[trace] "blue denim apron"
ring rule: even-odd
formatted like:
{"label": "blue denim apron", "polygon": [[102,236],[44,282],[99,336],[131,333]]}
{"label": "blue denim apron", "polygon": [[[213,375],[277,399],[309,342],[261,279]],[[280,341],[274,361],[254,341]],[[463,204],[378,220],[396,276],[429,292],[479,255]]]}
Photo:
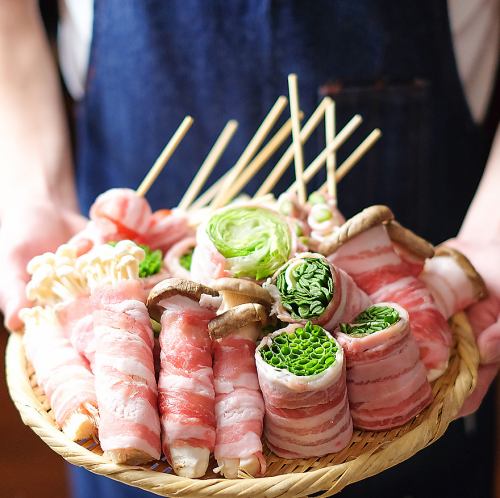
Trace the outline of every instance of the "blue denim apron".
{"label": "blue denim apron", "polygon": [[[147,196],[154,208],[175,206],[226,121],[234,117],[241,125],[217,171],[231,167],[278,96],[287,93],[287,75],[293,71],[299,75],[301,107],[308,116],[324,95],[330,95],[337,101],[337,121],[339,130],[355,113],[361,113],[365,122],[338,154],[341,162],[372,129],[379,126],[385,135],[339,186],[339,204],[346,217],[373,203],[389,204],[402,223],[437,243],[456,234],[479,181],[487,155],[488,143],[482,129],[474,124],[465,101],[454,58],[445,1],[396,2],[388,0],[317,0],[313,1],[263,0],[95,0],[94,30],[86,93],[77,114],[77,176],[82,209],[86,212],[97,194],[111,187],[136,187],[184,116],[191,113],[196,122]],[[340,496],[368,496],[407,497],[488,496],[483,491],[491,476],[492,447],[480,448],[482,457],[474,461],[463,452],[464,446],[475,452],[459,421],[444,440],[405,464],[347,490]],[[116,483],[75,471],[75,497],[142,496],[135,489],[123,487],[120,495]],[[322,129],[306,145],[306,160],[311,161],[325,144]],[[252,193],[267,173],[263,172],[250,185],[247,192]],[[292,179],[292,168],[279,185],[284,188]],[[428,489],[434,479],[438,488]],[[311,183],[310,191],[320,183]]]}

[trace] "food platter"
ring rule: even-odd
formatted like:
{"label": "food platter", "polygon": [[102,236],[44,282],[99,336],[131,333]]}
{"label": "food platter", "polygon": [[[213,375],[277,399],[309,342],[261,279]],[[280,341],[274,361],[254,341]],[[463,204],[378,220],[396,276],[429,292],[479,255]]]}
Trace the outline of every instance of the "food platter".
{"label": "food platter", "polygon": [[[53,417],[43,394],[38,386],[32,369],[26,359],[21,336],[15,333],[11,334],[6,353],[6,369],[9,392],[23,420],[50,448],[72,464],[83,467],[90,471],[161,496],[206,497],[253,497],[257,496],[276,497],[301,497],[320,492],[322,496],[332,496],[351,484],[379,473],[410,458],[416,453],[440,438],[457,415],[465,400],[475,387],[479,357],[473,334],[465,314],[459,313],[452,317],[451,322],[455,343],[447,370],[441,377],[432,384],[433,402],[413,420],[401,427],[386,432],[376,432],[355,430],[350,444],[339,453],[317,458],[288,460],[280,458],[265,449],[268,465],[265,477],[242,479],[222,479],[210,472],[201,479],[190,479],[174,475],[165,460],[142,466],[116,465],[104,459],[99,445],[92,439],[76,443],[71,441],[56,427]],[[212,469],[217,465],[213,461],[208,469]]]}

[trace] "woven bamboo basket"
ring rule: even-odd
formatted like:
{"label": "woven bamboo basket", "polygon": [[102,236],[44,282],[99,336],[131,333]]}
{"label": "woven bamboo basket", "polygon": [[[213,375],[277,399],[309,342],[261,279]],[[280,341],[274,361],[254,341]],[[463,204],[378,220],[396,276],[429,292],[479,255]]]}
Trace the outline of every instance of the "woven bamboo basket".
{"label": "woven bamboo basket", "polygon": [[166,462],[160,461],[141,467],[112,464],[103,459],[101,449],[95,441],[88,440],[75,443],[69,440],[55,426],[53,417],[25,356],[21,338],[18,334],[11,334],[6,353],[7,380],[10,394],[25,423],[51,448],[72,464],[84,467],[90,471],[154,493],[161,496],[198,497],[301,497],[316,493],[323,497],[332,496],[348,485],[374,475],[407,459],[442,436],[459,411],[464,401],[475,386],[479,357],[471,329],[464,314],[457,314],[451,321],[455,339],[455,347],[446,373],[433,384],[433,403],[417,417],[402,427],[384,432],[355,431],[349,446],[340,453],[319,458],[289,460],[281,459],[266,449],[268,467],[265,478],[222,479],[213,474],[208,474],[202,479],[188,479],[174,475]]}

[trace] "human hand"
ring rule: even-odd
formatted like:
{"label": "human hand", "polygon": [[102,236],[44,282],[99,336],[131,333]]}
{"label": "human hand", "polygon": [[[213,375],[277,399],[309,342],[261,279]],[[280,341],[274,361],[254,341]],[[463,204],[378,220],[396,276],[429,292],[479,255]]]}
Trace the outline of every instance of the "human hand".
{"label": "human hand", "polygon": [[500,240],[493,239],[487,243],[472,242],[458,238],[446,242],[446,245],[456,248],[468,257],[485,281],[489,294],[487,298],[471,306],[467,311],[467,315],[476,339],[480,355],[480,367],[478,373],[478,381],[474,391],[465,402],[458,416],[465,416],[477,410],[491,383],[499,370],[500,362]]}
{"label": "human hand", "polygon": [[26,269],[26,265],[33,256],[49,251],[53,251],[61,244],[68,241],[71,236],[84,227],[86,222],[85,218],[73,211],[58,206],[49,202],[45,202],[23,206],[15,212],[14,208],[3,216],[0,231],[0,307],[4,313],[4,322],[7,329],[18,330],[23,326],[18,316],[18,311],[22,308],[30,305],[25,295],[25,287],[29,279]]}

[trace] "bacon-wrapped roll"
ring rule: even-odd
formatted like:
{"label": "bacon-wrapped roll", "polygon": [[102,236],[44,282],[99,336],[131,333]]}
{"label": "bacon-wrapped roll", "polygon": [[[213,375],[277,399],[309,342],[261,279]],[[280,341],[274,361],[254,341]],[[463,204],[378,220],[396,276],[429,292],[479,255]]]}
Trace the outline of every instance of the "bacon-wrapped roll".
{"label": "bacon-wrapped roll", "polygon": [[310,239],[309,243],[311,248],[317,248],[319,244],[326,240],[331,234],[335,232],[336,228],[346,222],[344,217],[338,208],[336,199],[324,193],[318,192],[314,192],[309,196],[308,203],[308,211],[307,222],[310,233]]}
{"label": "bacon-wrapped roll", "polygon": [[286,458],[301,458],[316,457],[340,451],[348,445],[352,435],[352,424],[347,395],[344,356],[342,348],[329,333],[319,326],[308,323],[304,328],[300,324],[290,325],[267,336],[260,343],[255,354],[259,382],[264,398],[266,411],[265,420],[265,434],[268,446],[279,456]]}
{"label": "bacon-wrapped roll", "polygon": [[236,478],[242,472],[247,475],[256,476],[265,474],[266,465],[261,442],[264,414],[264,404],[258,381],[254,357],[256,342],[267,319],[269,313],[261,303],[270,304],[270,297],[261,287],[250,281],[226,278],[215,281],[214,286],[223,296],[222,313],[209,323],[209,331],[214,338],[214,372],[216,428],[216,440],[214,452],[221,473],[227,478]]}
{"label": "bacon-wrapped roll", "polygon": [[441,246],[436,250],[436,254],[433,258],[426,261],[424,269],[420,277],[430,291],[439,309],[445,318],[449,318],[455,313],[463,310],[486,296],[487,292],[484,281],[467,258],[458,250],[445,246]]}
{"label": "bacon-wrapped roll", "polygon": [[403,425],[423,410],[432,400],[431,388],[426,376],[427,372],[419,357],[419,349],[411,333],[408,313],[404,308],[393,303],[378,303],[365,310],[350,323],[342,323],[334,335],[343,348],[347,366],[347,385],[350,409],[355,427],[368,430],[386,430]]}
{"label": "bacon-wrapped roll", "polygon": [[187,237],[174,244],[167,252],[164,259],[164,263],[171,277],[189,279],[191,278],[191,264],[193,252],[196,245],[196,237]]}
{"label": "bacon-wrapped roll", "polygon": [[190,281],[179,279],[167,279],[153,288],[148,299],[148,308],[152,317],[161,322],[160,345],[159,405],[162,431],[162,449],[176,474],[186,477],[201,477],[206,473],[210,455],[214,448],[215,440],[215,425],[214,392],[212,362],[212,346],[208,331],[208,322],[215,317],[215,311],[201,306],[199,301],[210,303],[210,296],[217,295],[216,291]]}
{"label": "bacon-wrapped roll", "polygon": [[66,337],[70,340],[74,348],[89,361],[92,367],[94,359],[95,349],[92,315],[95,304],[91,302],[86,279],[78,267],[78,252],[75,246],[68,244],[63,244],[53,253],[48,252],[33,258],[27,265],[27,270],[31,277],[26,289],[27,297],[40,305],[46,305],[54,307]]}
{"label": "bacon-wrapped roll", "polygon": [[149,225],[143,237],[146,244],[155,249],[159,249],[165,253],[176,243],[188,237],[194,237],[195,231],[191,225],[188,217],[186,213],[177,209],[171,210],[165,209],[161,209],[152,214]]}
{"label": "bacon-wrapped roll", "polygon": [[352,278],[341,269],[331,264],[323,255],[314,253],[301,253],[287,262],[275,274],[271,282],[264,283],[263,287],[268,290],[273,299],[273,311],[280,320],[291,323],[300,323],[304,324],[308,321],[320,325],[330,332],[342,321],[349,321],[364,309],[372,303],[369,297],[357,287]]}
{"label": "bacon-wrapped roll", "polygon": [[439,377],[447,368],[452,340],[452,334],[447,322],[437,307],[429,291],[422,282],[414,276],[407,266],[395,252],[383,222],[387,222],[393,218],[392,212],[386,206],[373,206],[364,210],[342,225],[327,245],[323,246],[322,252],[328,254],[328,259],[349,273],[359,287],[366,292],[374,302],[394,302],[404,307],[409,313],[411,324],[411,330],[419,346],[421,358],[428,371],[428,377],[430,381]]}
{"label": "bacon-wrapped roll", "polygon": [[112,223],[115,227],[117,237],[109,240],[118,240],[129,239],[138,242],[143,242],[142,238],[150,226],[152,213],[151,209],[147,201],[143,196],[139,196],[134,190],[125,188],[113,188],[103,193],[97,197],[90,209],[90,217],[92,221],[106,220]]}
{"label": "bacon-wrapped roll", "polygon": [[295,236],[290,227],[289,223],[279,214],[273,210],[253,205],[231,206],[217,211],[209,218],[207,222],[200,225],[197,232],[197,245],[192,256],[191,275],[194,280],[208,284],[214,279],[225,277],[247,277],[257,280],[263,280],[272,274],[288,259],[295,249]]}
{"label": "bacon-wrapped roll", "polygon": [[139,279],[139,264],[145,255],[144,251],[131,241],[122,241],[113,246],[105,244],[81,258],[80,267],[89,282],[94,302],[99,303],[99,307],[93,314],[96,347],[94,366],[97,399],[100,413],[99,440],[105,457],[116,463],[141,464],[160,457],[160,426],[157,408],[157,387],[155,378],[153,358],[153,335],[150,319],[144,302],[145,296],[143,284]]}
{"label": "bacon-wrapped roll", "polygon": [[69,341],[64,335],[53,309],[46,307],[37,306],[21,310],[20,317],[25,324],[23,341],[27,357],[35,369],[38,383],[46,395],[53,412],[57,424],[70,439],[74,441],[91,437],[95,434],[98,420],[96,395],[94,384],[94,375],[90,372],[87,362],[78,354]]}

